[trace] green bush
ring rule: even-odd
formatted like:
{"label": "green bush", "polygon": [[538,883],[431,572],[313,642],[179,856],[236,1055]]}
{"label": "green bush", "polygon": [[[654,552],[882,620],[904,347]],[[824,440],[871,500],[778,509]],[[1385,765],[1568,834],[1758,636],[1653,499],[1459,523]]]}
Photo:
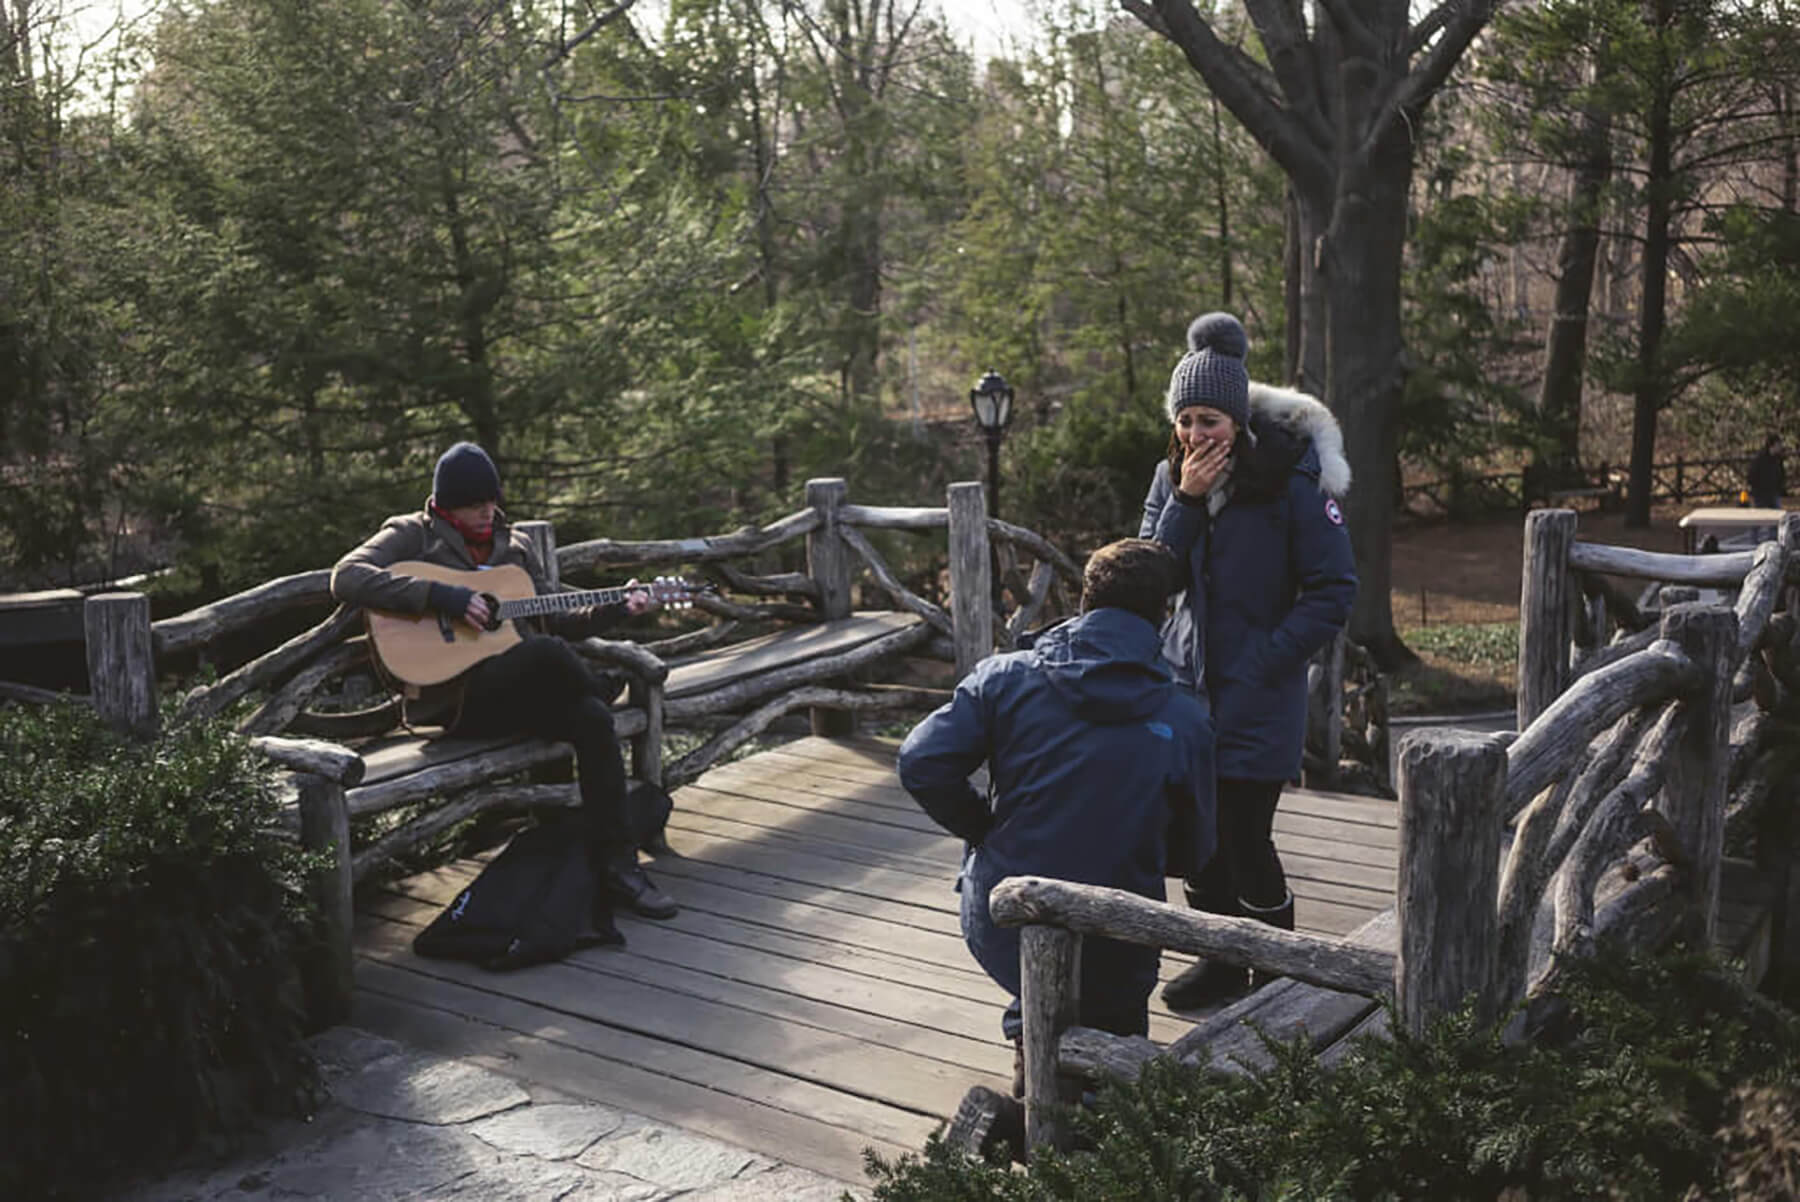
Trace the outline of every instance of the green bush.
{"label": "green bush", "polygon": [[1518,660],[1518,624],[1511,622],[1497,623],[1457,623],[1419,627],[1406,630],[1403,636],[1408,645],[1417,651],[1430,653],[1452,662],[1490,670],[1503,671],[1515,667]]}
{"label": "green bush", "polygon": [[[1144,1200],[1311,1199],[1651,1199],[1733,1196],[1722,1192],[1737,1177],[1769,1171],[1768,1140],[1740,1120],[1744,1086],[1772,1084],[1791,1092],[1800,1062],[1800,1021],[1752,995],[1702,957],[1675,955],[1649,962],[1607,961],[1578,966],[1561,996],[1569,1009],[1549,1040],[1513,1047],[1465,1013],[1444,1018],[1422,1037],[1363,1041],[1339,1069],[1328,1071],[1300,1046],[1276,1047],[1273,1067],[1248,1078],[1155,1065],[1134,1085],[1109,1088],[1075,1119],[1077,1153],[1045,1157],[1026,1173],[969,1161],[933,1139],[922,1158],[870,1162],[877,1202],[1071,1199]],[[1745,1168],[1745,1143],[1755,1143],[1758,1168]]]}
{"label": "green bush", "polygon": [[149,1166],[202,1140],[227,1135],[259,1113],[293,1112],[311,1103],[316,1080],[304,1036],[296,969],[309,929],[300,886],[308,861],[293,843],[271,835],[277,804],[271,777],[240,738],[215,724],[172,725],[156,741],[135,745],[106,731],[84,706],[0,707],[0,1117],[9,1151],[0,1161],[0,1198],[39,1198],[80,1194],[108,1175]]}

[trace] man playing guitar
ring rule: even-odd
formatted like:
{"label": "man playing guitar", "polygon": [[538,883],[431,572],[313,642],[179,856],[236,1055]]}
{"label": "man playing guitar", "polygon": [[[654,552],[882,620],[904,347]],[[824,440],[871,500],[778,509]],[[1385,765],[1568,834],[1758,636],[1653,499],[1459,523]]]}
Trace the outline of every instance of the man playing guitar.
{"label": "man playing guitar", "polygon": [[[672,918],[678,907],[640,868],[625,809],[626,777],[608,703],[592,671],[566,640],[593,636],[624,618],[651,611],[659,602],[633,580],[618,603],[544,615],[548,636],[519,625],[522,638],[443,684],[406,689],[407,722],[444,722],[450,735],[465,737],[524,735],[569,742],[575,750],[589,852],[603,890],[614,900],[649,918]],[[496,616],[489,597],[472,587],[405,573],[404,567],[416,563],[471,573],[513,564],[527,572],[537,592],[545,592],[545,570],[529,537],[510,530],[499,504],[502,494],[497,469],[483,448],[461,441],[444,452],[435,465],[432,493],[422,512],[391,516],[374,535],[342,558],[334,568],[330,587],[338,601],[393,616],[424,615],[437,619],[445,638],[491,629]],[[470,629],[453,633],[456,622]]]}

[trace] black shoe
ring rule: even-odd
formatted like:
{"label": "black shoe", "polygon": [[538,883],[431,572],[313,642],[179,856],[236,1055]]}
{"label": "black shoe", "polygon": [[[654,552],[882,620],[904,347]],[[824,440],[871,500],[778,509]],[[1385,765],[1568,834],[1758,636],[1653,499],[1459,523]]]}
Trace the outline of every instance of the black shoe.
{"label": "black shoe", "polygon": [[674,917],[680,911],[677,903],[655,886],[646,873],[635,862],[610,864],[602,872],[602,885],[607,895],[616,903],[641,916],[654,919],[666,919]]}
{"label": "black shoe", "polygon": [[1172,1010],[1194,1010],[1239,997],[1250,990],[1250,973],[1247,968],[1207,959],[1202,959],[1167,984],[1162,991],[1163,1002]]}
{"label": "black shoe", "polygon": [[945,1142],[971,1156],[992,1161],[1003,1157],[1017,1163],[1025,1163],[1025,1137],[1024,1108],[1022,1103],[983,1086],[971,1087],[962,1100],[945,1133]]}

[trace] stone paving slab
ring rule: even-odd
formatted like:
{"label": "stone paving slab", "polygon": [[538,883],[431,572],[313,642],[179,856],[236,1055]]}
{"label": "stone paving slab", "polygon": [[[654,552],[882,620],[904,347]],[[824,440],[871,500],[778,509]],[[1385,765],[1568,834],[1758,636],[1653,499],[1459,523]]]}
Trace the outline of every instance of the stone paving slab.
{"label": "stone paving slab", "polygon": [[478,1065],[425,1054],[352,1027],[327,1030],[311,1042],[332,1098],[311,1120],[271,1123],[228,1163],[197,1166],[117,1195],[120,1202],[287,1202],[309,1199],[367,1202],[644,1202],[838,1202],[846,1196],[866,1199],[867,1189],[772,1161],[766,1156],[620,1110],[515,1081]]}

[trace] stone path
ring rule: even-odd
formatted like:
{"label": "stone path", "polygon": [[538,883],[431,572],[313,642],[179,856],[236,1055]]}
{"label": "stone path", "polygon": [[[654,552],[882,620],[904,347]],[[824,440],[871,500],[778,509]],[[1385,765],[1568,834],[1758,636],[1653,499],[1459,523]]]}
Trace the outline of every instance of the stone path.
{"label": "stone path", "polygon": [[765,1156],[612,1108],[523,1085],[477,1065],[424,1054],[353,1028],[340,1026],[313,1039],[332,1098],[310,1121],[273,1123],[229,1163],[188,1170],[119,1195],[120,1202],[273,1202],[294,1199],[324,1199],[351,1202],[654,1202],[830,1202],[867,1196],[867,1189],[776,1162]]}

